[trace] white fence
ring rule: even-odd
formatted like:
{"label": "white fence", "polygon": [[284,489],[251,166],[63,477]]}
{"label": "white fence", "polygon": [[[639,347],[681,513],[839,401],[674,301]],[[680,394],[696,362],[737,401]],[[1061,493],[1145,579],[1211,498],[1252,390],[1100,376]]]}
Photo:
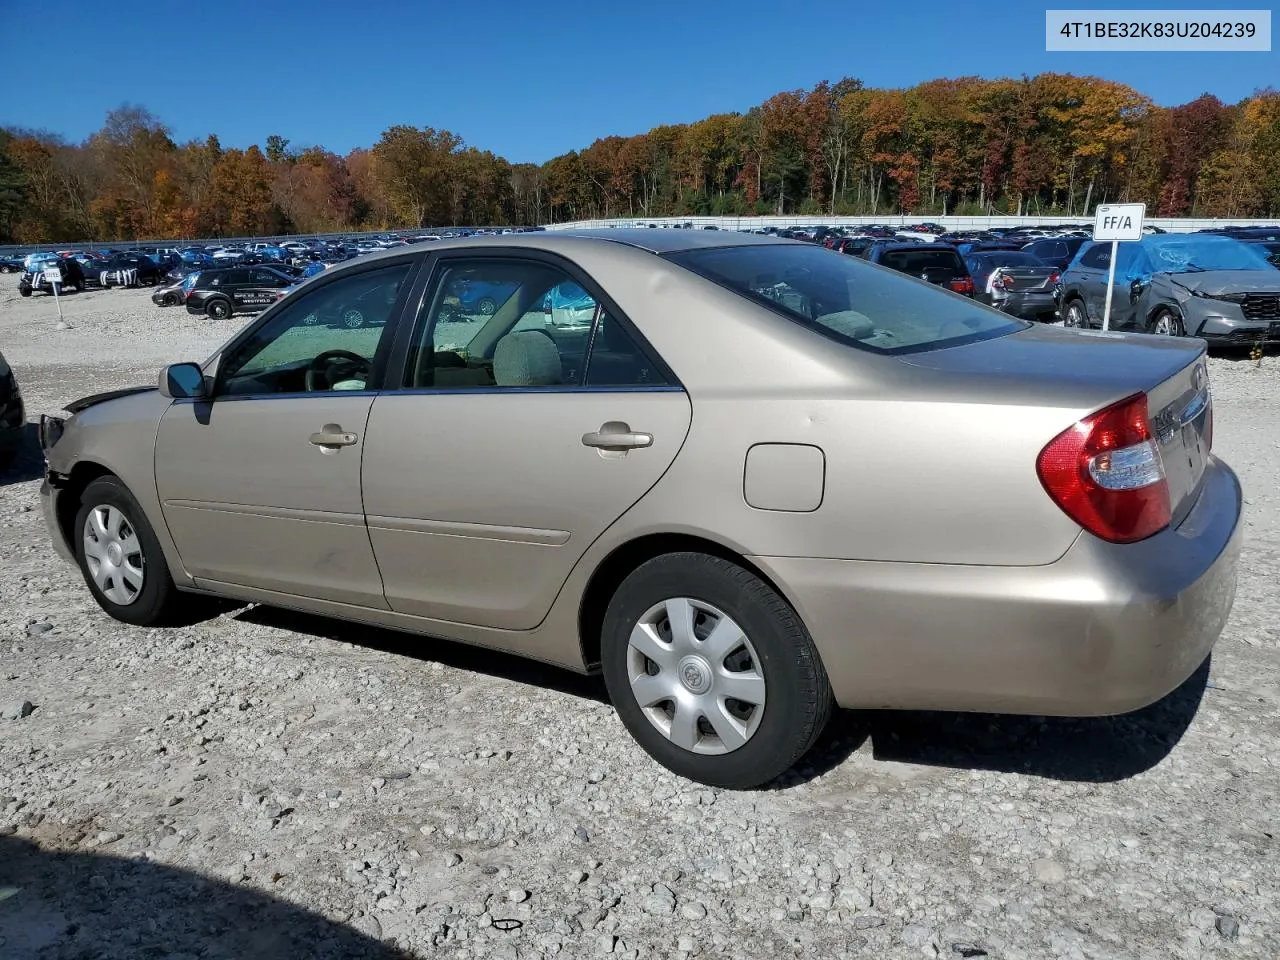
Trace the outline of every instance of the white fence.
{"label": "white fence", "polygon": [[[1092,217],[1014,216],[799,216],[696,216],[647,218],[633,217],[581,221],[547,225],[546,230],[585,229],[620,227],[633,227],[639,224],[675,225],[690,224],[696,229],[708,226],[729,230],[748,230],[771,226],[779,228],[802,226],[851,226],[865,224],[907,225],[926,221],[938,224],[949,230],[979,230],[992,227],[1037,226],[1072,224],[1091,226],[1094,221]],[[1260,226],[1277,227],[1277,220],[1237,220],[1194,218],[1147,218],[1145,223],[1172,232],[1189,232],[1209,228],[1229,226]]]}

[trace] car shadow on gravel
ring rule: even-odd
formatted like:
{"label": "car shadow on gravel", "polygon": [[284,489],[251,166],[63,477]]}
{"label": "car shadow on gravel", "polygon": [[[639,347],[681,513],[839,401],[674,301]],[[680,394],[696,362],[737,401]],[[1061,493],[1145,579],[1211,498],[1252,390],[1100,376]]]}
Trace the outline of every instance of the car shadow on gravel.
{"label": "car shadow on gravel", "polygon": [[0,453],[0,487],[41,479],[44,463],[37,437],[37,426],[32,423],[26,423],[15,447],[10,453]]}
{"label": "car shadow on gravel", "polygon": [[1147,707],[1124,715],[1094,718],[1071,718],[920,711],[844,711],[837,714],[816,746],[799,767],[775,786],[784,787],[816,777],[837,767],[869,740],[874,760],[953,768],[1026,774],[1065,781],[1102,783],[1128,779],[1156,766],[1174,749],[1195,717],[1208,682],[1211,661],[1207,659],[1191,677],[1169,695]]}
{"label": "car shadow on gravel", "polygon": [[0,836],[0,954],[7,960],[33,960],[56,957],[115,958],[158,957],[233,960],[248,958],[399,960],[410,955],[337,922],[244,885],[235,885],[150,861],[76,852],[47,851],[26,839]]}
{"label": "car shadow on gravel", "polygon": [[396,631],[336,620],[276,607],[253,606],[235,615],[237,620],[334,640],[473,672],[553,690],[603,703],[609,702],[603,681],[599,676],[586,676],[563,668],[510,654],[453,641],[429,638]]}

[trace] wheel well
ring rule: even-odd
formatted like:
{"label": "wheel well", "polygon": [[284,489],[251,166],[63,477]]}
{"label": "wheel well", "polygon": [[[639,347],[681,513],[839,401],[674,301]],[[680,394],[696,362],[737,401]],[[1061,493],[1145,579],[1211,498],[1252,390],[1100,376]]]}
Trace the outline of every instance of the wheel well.
{"label": "wheel well", "polygon": [[578,617],[579,637],[584,662],[592,672],[599,668],[603,620],[609,602],[624,579],[642,564],[661,555],[678,552],[696,552],[718,557],[749,570],[782,596],[786,597],[765,573],[737,552],[711,540],[687,534],[652,534],[635,539],[618,547],[601,562],[592,575],[584,591]]}
{"label": "wheel well", "polygon": [[110,470],[100,464],[86,461],[77,463],[60,487],[57,502],[57,522],[65,542],[70,546],[74,545],[74,523],[81,504],[81,496],[89,484],[100,477],[114,475]]}

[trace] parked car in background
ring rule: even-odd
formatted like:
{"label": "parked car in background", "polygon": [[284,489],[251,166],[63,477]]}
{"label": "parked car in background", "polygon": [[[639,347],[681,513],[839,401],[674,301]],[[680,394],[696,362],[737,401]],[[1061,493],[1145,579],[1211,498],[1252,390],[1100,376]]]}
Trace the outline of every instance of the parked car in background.
{"label": "parked car in background", "polygon": [[26,422],[24,404],[16,377],[2,353],[0,353],[0,473],[8,468],[20,449]]}
{"label": "parked car in background", "polygon": [[965,262],[972,276],[975,299],[990,304],[1007,313],[1024,319],[1040,321],[1056,319],[1057,304],[1054,295],[1054,288],[1060,277],[1059,271],[1026,252],[1018,251],[983,251],[965,256]]}
{"label": "parked car in background", "polygon": [[837,252],[853,256],[861,256],[877,241],[872,236],[860,236],[841,237],[833,238],[830,243],[829,248]]}
{"label": "parked car in background", "polygon": [[281,299],[294,282],[292,278],[268,266],[235,266],[224,269],[206,269],[188,276],[183,285],[187,313],[204,314],[216,320],[226,319],[237,313],[258,313]]}
{"label": "parked car in background", "polygon": [[163,267],[148,256],[132,254],[117,254],[109,259],[105,268],[99,275],[101,285],[108,288],[116,286],[129,287],[157,284],[169,268],[167,264]]}
{"label": "parked car in background", "polygon": [[17,255],[7,254],[0,257],[0,272],[11,273],[21,272],[23,269],[23,258]]}
{"label": "parked car in background", "polygon": [[[1220,234],[1148,234],[1139,241],[1119,244],[1110,321],[1111,328],[1175,336],[1193,335],[1221,345],[1250,345],[1261,342],[1280,342],[1280,275],[1267,260],[1262,249]],[[1110,243],[1094,243],[1082,248],[1061,277],[1059,313],[1067,327],[1099,327],[1104,313],[1111,252]]]}
{"label": "parked car in background", "polygon": [[86,284],[85,277],[79,262],[71,258],[62,258],[55,255],[49,255],[42,259],[33,259],[28,257],[25,265],[27,272],[22,273],[18,288],[20,296],[29,297],[35,292],[54,293],[53,285],[46,275],[47,270],[56,269],[60,272],[62,279],[58,292],[75,291],[84,291]]}
{"label": "parked car in background", "polygon": [[973,280],[959,252],[949,246],[937,243],[929,243],[884,241],[872,245],[865,255],[870,261],[968,296],[973,296],[974,290]]}
{"label": "parked car in background", "polygon": [[[172,622],[210,594],[295,608],[531,656],[583,672],[600,671],[623,727],[658,761],[680,775],[718,787],[755,788],[788,770],[813,746],[835,706],[1088,715],[1123,713],[1163,698],[1202,665],[1233,605],[1241,534],[1242,491],[1232,471],[1212,454],[1205,345],[1031,325],[896,273],[815,247],[734,233],[671,230],[561,231],[501,241],[443,243],[366,257],[311,280],[240,331],[203,364],[172,364],[148,387],[71,403],[71,418],[43,417],[40,433],[48,467],[41,505],[55,550],[78,565],[89,593],[107,614],[136,626]],[[477,329],[459,330],[441,309],[455,272],[515,290]],[[548,291],[572,281],[599,304],[588,335],[557,343],[538,308]],[[364,327],[315,327],[309,316],[370,298],[382,308]]]}
{"label": "parked car in background", "polygon": [[1060,271],[1066,268],[1082,245],[1088,240],[1083,237],[1055,237],[1045,238],[1031,242],[1022,249],[1037,259],[1056,268]]}

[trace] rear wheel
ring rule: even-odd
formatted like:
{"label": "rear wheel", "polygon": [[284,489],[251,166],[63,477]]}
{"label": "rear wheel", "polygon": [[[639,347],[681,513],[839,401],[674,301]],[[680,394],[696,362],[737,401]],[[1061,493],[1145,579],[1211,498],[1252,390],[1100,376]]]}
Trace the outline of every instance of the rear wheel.
{"label": "rear wheel", "polygon": [[1181,318],[1173,311],[1166,308],[1158,311],[1153,317],[1148,331],[1153,334],[1176,337],[1185,336],[1185,329]]}
{"label": "rear wheel", "polygon": [[20,296],[25,298],[32,296],[32,288],[27,286],[19,286],[19,292]]}
{"label": "rear wheel", "polygon": [[829,682],[814,644],[791,607],[755,574],[724,559],[696,553],[674,553],[655,558],[638,567],[620,585],[606,610],[601,641],[603,676],[620,719],[640,745],[660,764],[687,778],[714,786],[746,790],[766,783],[789,769],[812,745],[829,718],[834,703]]}
{"label": "rear wheel", "polygon": [[483,316],[492,316],[496,311],[496,302],[491,298],[487,297],[483,297],[476,303],[476,309],[477,313]]}
{"label": "rear wheel", "polygon": [[230,303],[221,299],[215,299],[209,303],[206,309],[206,313],[211,319],[218,320],[224,320],[230,318],[232,311]]}
{"label": "rear wheel", "polygon": [[364,326],[365,320],[362,311],[356,308],[349,308],[342,313],[342,326],[349,329],[357,329]]}
{"label": "rear wheel", "polygon": [[175,622],[183,600],[171,577],[160,546],[141,508],[123,483],[115,477],[109,476],[92,481],[84,490],[74,529],[76,557],[87,585],[99,605],[115,619],[135,625],[154,626]]}
{"label": "rear wheel", "polygon": [[1067,305],[1064,320],[1064,326],[1071,328],[1083,328],[1088,326],[1087,319],[1083,304],[1079,299],[1072,299]]}

